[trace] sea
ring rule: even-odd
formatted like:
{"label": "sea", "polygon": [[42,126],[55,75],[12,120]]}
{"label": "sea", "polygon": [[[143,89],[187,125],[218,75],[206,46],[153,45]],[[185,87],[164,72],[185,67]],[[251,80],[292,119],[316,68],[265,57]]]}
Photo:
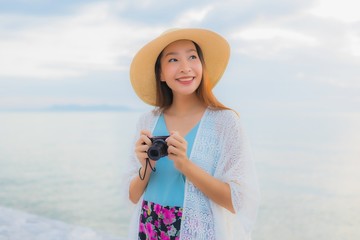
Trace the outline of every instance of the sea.
{"label": "sea", "polygon": [[[62,239],[64,232],[70,230],[80,232],[75,239],[125,239],[131,212],[125,207],[121,192],[121,171],[127,167],[124,163],[130,153],[136,122],[142,112],[75,112],[56,112],[0,112],[0,240],[7,240],[29,239]],[[360,113],[285,113],[277,114],[249,112],[241,117],[251,144],[261,192],[261,203],[255,228],[252,235],[252,240],[355,240],[360,238]],[[26,222],[41,222],[37,225],[26,224],[27,228],[18,227]],[[97,238],[88,238],[91,236],[104,236]]]}

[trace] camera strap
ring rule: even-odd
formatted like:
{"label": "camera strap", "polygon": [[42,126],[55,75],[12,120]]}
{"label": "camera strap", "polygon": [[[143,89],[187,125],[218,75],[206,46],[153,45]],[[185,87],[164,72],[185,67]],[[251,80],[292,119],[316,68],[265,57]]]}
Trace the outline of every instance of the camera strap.
{"label": "camera strap", "polygon": [[149,165],[149,166],[154,173],[156,170],[155,166],[154,168],[153,168],[150,162],[149,158],[146,158],[146,163],[145,167],[144,174],[145,175],[141,176],[141,166],[139,169],[139,176],[141,180],[144,180],[145,178],[148,165]]}

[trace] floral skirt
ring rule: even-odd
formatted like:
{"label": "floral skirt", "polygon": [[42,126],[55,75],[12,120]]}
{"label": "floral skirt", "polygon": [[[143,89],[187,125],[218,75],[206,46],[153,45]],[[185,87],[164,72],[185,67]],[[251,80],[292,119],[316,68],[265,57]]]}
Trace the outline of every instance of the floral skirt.
{"label": "floral skirt", "polygon": [[179,239],[180,234],[181,220],[183,208],[179,207],[165,207],[161,205],[150,202],[144,200],[142,204],[142,208],[140,218],[139,232],[138,239],[143,240],[148,239],[153,240],[157,239],[166,240],[175,240]]}

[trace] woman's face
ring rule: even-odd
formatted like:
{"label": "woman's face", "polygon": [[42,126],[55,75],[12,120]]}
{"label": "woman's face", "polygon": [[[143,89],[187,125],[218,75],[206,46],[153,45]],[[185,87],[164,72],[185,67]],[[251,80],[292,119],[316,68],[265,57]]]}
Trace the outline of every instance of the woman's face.
{"label": "woman's face", "polygon": [[194,94],[196,90],[199,86],[201,82],[202,76],[202,64],[197,52],[195,45],[192,41],[188,40],[178,40],[168,45],[163,51],[162,56],[160,61],[161,69],[161,81],[166,82],[169,87],[172,91],[174,96],[179,95],[187,95]]}

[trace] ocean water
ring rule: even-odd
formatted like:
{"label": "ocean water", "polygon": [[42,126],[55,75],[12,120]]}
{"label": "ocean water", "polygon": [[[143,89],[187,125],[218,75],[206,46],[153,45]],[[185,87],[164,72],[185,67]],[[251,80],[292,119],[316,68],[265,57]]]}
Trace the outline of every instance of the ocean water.
{"label": "ocean water", "polygon": [[[125,237],[130,212],[123,207],[120,189],[121,181],[120,174],[122,169],[126,167],[123,163],[128,156],[136,120],[141,113],[135,112],[2,112],[0,116],[0,206],[10,209],[14,209],[14,213],[23,212],[66,223],[70,225],[86,227],[116,237]],[[360,113],[341,113],[272,115],[250,114],[243,118],[252,146],[262,194],[262,200],[257,223],[253,235],[254,240],[268,240],[289,239],[293,240],[322,239],[333,240],[360,239],[360,176],[359,172],[360,150]]]}
{"label": "ocean water", "polygon": [[97,230],[119,236],[124,236],[128,219],[128,215],[122,204],[119,187],[120,183],[120,170],[125,167],[122,163],[129,155],[129,137],[133,135],[134,125],[138,114],[125,113],[79,113],[75,112],[67,113],[49,112],[51,113],[0,113],[0,205],[58,220],[75,225],[90,227]]}

